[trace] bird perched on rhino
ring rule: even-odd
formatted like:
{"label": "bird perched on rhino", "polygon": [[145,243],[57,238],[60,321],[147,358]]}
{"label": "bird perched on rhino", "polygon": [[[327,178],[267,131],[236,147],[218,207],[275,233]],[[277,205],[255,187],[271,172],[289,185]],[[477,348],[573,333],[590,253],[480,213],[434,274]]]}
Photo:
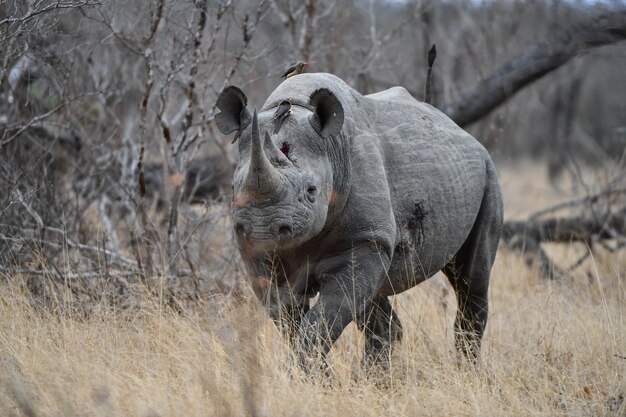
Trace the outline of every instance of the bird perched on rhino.
{"label": "bird perched on rhino", "polygon": [[309,64],[305,61],[298,61],[298,62],[289,66],[284,73],[281,78],[289,78],[296,75],[303,73],[308,65]]}
{"label": "bird perched on rhino", "polygon": [[277,108],[276,112],[274,114],[274,134],[278,133],[281,127],[283,122],[286,118],[292,114],[292,109],[291,111],[292,103],[290,98],[285,100],[281,101]]}

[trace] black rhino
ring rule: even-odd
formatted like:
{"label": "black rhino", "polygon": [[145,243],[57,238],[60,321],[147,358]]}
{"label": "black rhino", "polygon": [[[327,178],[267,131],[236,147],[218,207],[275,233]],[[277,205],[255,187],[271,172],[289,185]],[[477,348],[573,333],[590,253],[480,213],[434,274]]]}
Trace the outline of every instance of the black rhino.
{"label": "black rhino", "polygon": [[[278,86],[258,113],[248,108],[246,95],[238,88],[230,85],[218,96],[216,123],[222,134],[237,133],[241,158],[234,174],[232,216],[238,247],[251,277],[253,288],[272,316],[301,345],[303,357],[326,352],[353,319],[366,334],[366,358],[380,358],[401,335],[401,325],[387,297],[409,289],[442,270],[456,292],[458,306],[455,330],[456,347],[474,361],[478,354],[487,319],[489,277],[499,241],[502,224],[502,198],[494,165],[484,147],[437,109],[417,101],[401,86],[364,96],[332,74],[316,73],[293,76]],[[317,293],[320,297],[311,308],[309,302]],[[274,115],[280,104],[282,116]]]}

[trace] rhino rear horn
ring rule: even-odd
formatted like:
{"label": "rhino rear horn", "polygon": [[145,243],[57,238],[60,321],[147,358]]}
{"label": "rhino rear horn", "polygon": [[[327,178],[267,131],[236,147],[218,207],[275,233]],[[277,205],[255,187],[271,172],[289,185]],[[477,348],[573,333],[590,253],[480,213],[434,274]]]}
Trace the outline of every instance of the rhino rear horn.
{"label": "rhino rear horn", "polygon": [[293,166],[292,160],[288,159],[287,155],[280,151],[276,145],[274,144],[268,131],[266,131],[264,140],[263,145],[267,157],[272,161],[281,166]]}
{"label": "rhino rear horn", "polygon": [[328,138],[336,135],[341,131],[344,120],[344,113],[342,105],[336,96],[330,90],[322,88],[315,91],[310,97],[310,104],[316,109],[310,119],[311,124],[316,131],[324,138]]}
{"label": "rhino rear horn", "polygon": [[251,122],[252,116],[250,112],[247,108],[247,98],[243,91],[237,87],[233,86],[227,86],[218,96],[216,106],[222,111],[215,116],[216,124],[221,133],[227,135],[233,132],[238,131],[232,143],[237,140],[242,130]]}

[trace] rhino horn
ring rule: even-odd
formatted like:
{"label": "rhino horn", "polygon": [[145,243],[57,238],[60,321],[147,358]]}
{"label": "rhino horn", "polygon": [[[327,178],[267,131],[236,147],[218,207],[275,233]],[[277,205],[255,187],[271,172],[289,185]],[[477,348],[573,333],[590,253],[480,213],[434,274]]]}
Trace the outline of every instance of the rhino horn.
{"label": "rhino horn", "polygon": [[259,132],[257,111],[255,110],[252,120],[251,145],[250,159],[247,176],[245,183],[245,188],[250,192],[256,194],[266,194],[279,189],[282,184],[282,179],[280,174],[277,169],[273,166],[266,156]]}

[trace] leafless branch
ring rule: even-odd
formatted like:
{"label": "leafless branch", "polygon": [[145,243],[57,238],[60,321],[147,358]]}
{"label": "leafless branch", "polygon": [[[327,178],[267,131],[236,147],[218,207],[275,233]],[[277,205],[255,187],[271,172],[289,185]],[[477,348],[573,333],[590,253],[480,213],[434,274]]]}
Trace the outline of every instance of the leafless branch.
{"label": "leafless branch", "polygon": [[60,110],[68,105],[73,99],[68,99],[46,112],[33,117],[28,121],[20,126],[15,128],[7,127],[4,131],[5,135],[9,131],[17,129],[14,133],[1,141],[0,142],[0,150],[18,137],[25,131],[36,124],[48,118]]}
{"label": "leafless branch", "polygon": [[101,4],[101,1],[89,0],[80,1],[76,0],[71,0],[63,1],[59,0],[40,9],[31,6],[25,15],[20,17],[12,17],[0,20],[0,26],[26,22],[43,14],[64,9],[73,9],[88,6],[93,6]]}
{"label": "leafless branch", "polygon": [[314,36],[314,22],[316,11],[316,0],[306,0],[306,20],[302,30],[301,46],[300,50],[301,58],[305,61],[311,60],[310,58]]}
{"label": "leafless branch", "polygon": [[482,118],[495,108],[507,100],[524,87],[562,66],[572,58],[592,48],[611,44],[626,39],[626,7],[619,10],[598,14],[558,29],[545,41],[538,44],[523,54],[516,57],[498,69],[494,74],[480,82],[464,94],[462,98],[455,102],[442,105],[440,109],[461,126],[466,126]]}
{"label": "leafless branch", "polygon": [[579,197],[564,201],[548,207],[539,210],[532,213],[528,218],[529,221],[534,221],[547,214],[562,210],[562,209],[579,206],[586,204],[594,204],[603,198],[615,198],[625,193],[626,193],[626,189],[606,189],[595,194],[587,196]]}

